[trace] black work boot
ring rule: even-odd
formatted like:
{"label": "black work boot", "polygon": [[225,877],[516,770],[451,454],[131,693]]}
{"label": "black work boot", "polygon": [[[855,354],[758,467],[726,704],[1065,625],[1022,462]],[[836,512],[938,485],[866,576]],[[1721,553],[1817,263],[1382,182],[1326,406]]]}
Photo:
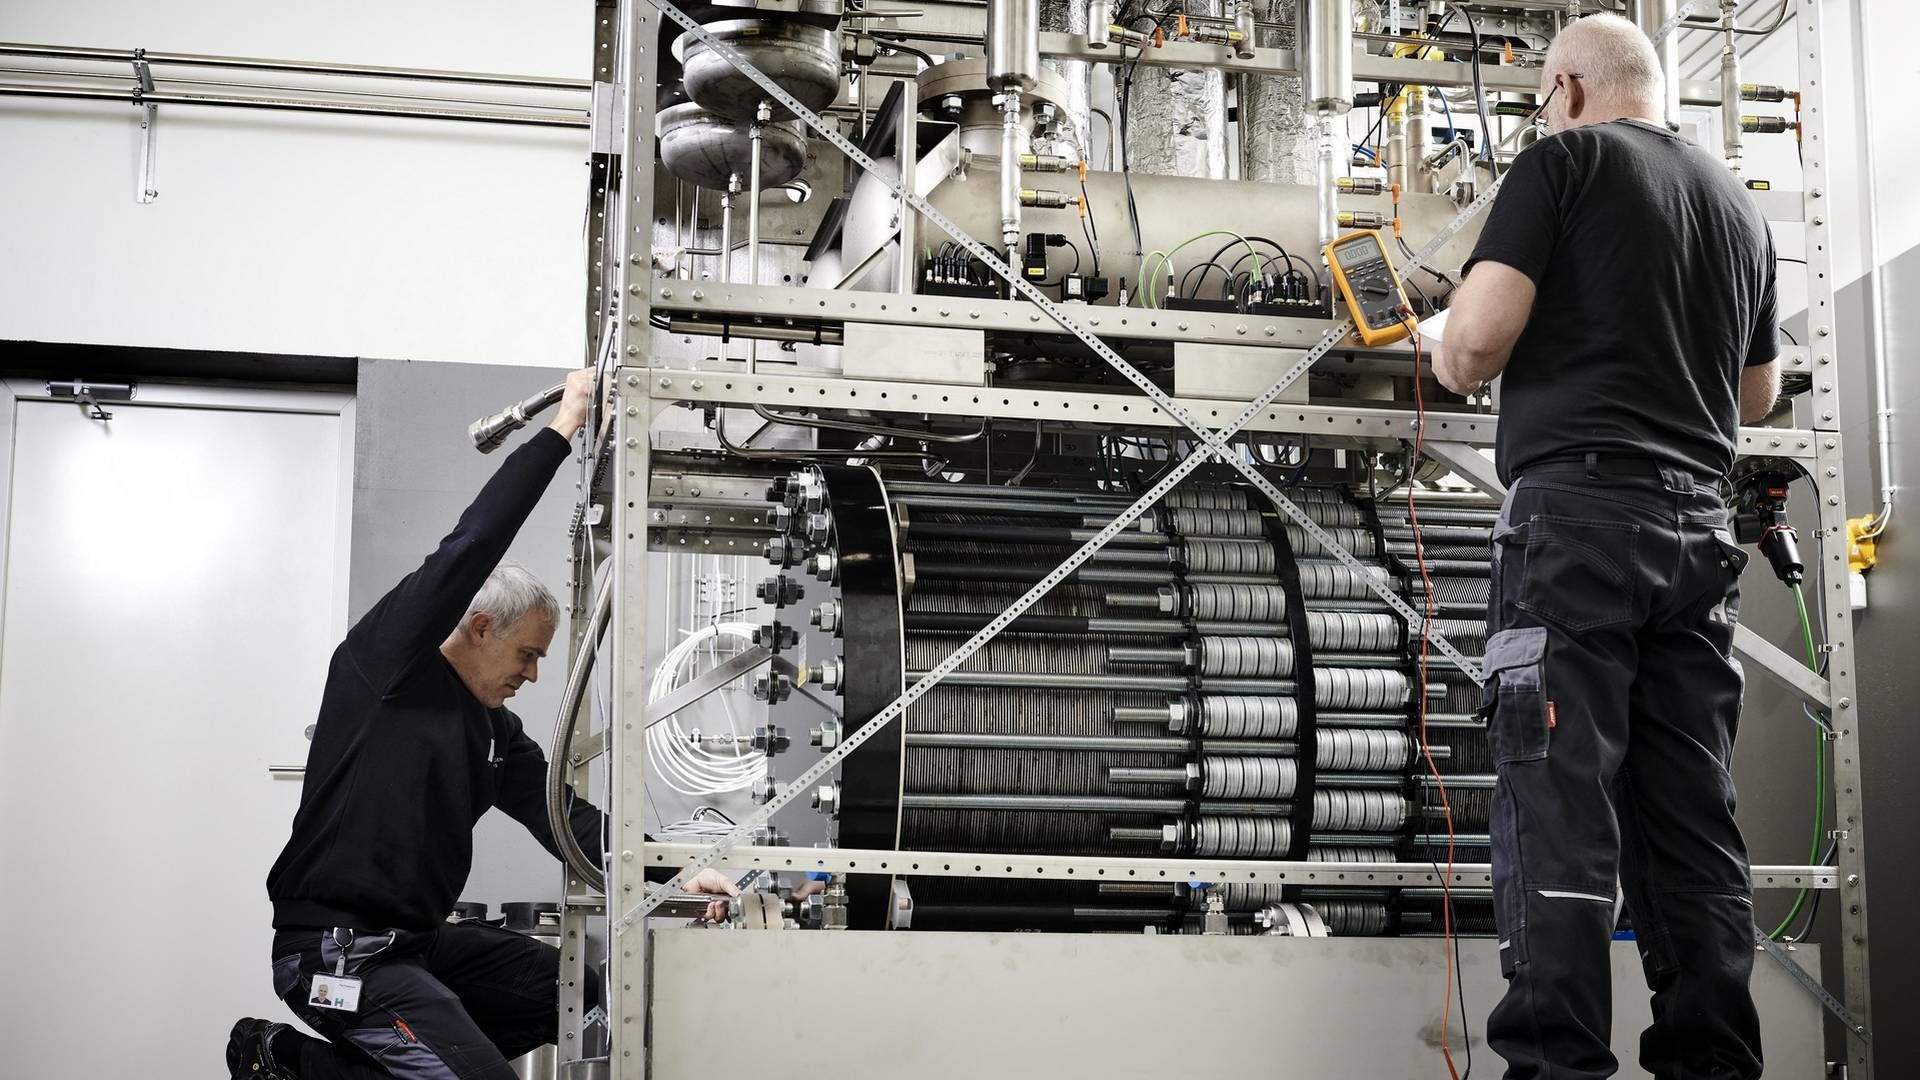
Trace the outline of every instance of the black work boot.
{"label": "black work boot", "polygon": [[232,1080],[296,1080],[295,1074],[276,1062],[272,1050],[271,1041],[278,1032],[290,1030],[290,1025],[253,1018],[243,1018],[234,1025],[231,1033],[226,1058]]}

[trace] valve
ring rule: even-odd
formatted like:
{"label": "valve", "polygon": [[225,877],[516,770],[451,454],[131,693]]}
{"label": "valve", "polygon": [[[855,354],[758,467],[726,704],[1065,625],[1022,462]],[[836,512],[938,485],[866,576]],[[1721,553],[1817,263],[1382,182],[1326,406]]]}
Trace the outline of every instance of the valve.
{"label": "valve", "polygon": [[782,575],[765,579],[756,587],[756,596],[765,603],[777,608],[788,606],[804,597],[804,586],[800,581]]}

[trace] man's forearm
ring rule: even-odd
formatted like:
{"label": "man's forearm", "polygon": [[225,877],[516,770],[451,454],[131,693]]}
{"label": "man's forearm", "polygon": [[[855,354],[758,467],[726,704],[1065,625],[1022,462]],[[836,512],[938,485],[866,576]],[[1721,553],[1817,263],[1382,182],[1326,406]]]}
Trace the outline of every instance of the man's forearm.
{"label": "man's forearm", "polygon": [[1475,350],[1463,344],[1459,345],[1448,343],[1435,360],[1435,374],[1444,387],[1465,397],[1476,393],[1503,370],[1510,355],[1510,349],[1505,355],[1483,350]]}

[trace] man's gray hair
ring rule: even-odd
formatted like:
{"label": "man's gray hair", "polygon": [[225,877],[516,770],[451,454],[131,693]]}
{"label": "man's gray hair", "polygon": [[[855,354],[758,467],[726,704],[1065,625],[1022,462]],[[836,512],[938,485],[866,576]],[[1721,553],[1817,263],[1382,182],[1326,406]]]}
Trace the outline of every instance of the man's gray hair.
{"label": "man's gray hair", "polygon": [[1595,14],[1574,21],[1555,38],[1546,57],[1545,70],[1549,79],[1555,72],[1580,75],[1584,91],[1597,102],[1617,106],[1660,106],[1665,99],[1663,74],[1658,57],[1648,36],[1632,22],[1614,14]]}
{"label": "man's gray hair", "polygon": [[496,566],[471,602],[462,622],[477,613],[486,613],[493,622],[496,630],[504,631],[530,613],[542,613],[557,625],[559,621],[559,605],[554,595],[543,582],[524,566],[514,560],[503,560]]}

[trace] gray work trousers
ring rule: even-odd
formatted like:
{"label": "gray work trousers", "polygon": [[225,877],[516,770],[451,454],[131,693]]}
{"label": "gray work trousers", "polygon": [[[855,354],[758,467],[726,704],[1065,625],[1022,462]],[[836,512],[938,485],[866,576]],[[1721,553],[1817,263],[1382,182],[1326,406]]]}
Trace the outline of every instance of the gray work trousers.
{"label": "gray work trousers", "polygon": [[1753,960],[1751,879],[1746,851],[1736,821],[1731,762],[1741,703],[1742,673],[1730,652],[1746,553],[1733,542],[1720,494],[1688,474],[1646,459],[1587,459],[1531,467],[1513,484],[1494,531],[1485,707],[1497,776],[1490,826],[1500,957],[1509,988],[1488,1021],[1488,1043],[1507,1060],[1509,1080],[1597,1080],[1614,1075],[1609,950],[1615,926],[1616,879],[1622,884],[1652,998],[1653,1024],[1641,1038],[1640,1065],[1661,1080],[1747,1079],[1761,1076],[1759,1025],[1748,987]]}

